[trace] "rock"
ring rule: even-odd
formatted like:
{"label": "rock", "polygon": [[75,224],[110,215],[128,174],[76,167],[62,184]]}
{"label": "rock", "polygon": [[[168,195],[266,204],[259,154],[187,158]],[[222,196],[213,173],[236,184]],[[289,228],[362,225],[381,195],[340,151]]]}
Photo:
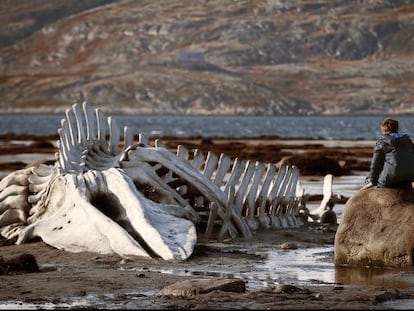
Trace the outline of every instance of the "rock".
{"label": "rock", "polygon": [[295,243],[291,243],[285,242],[286,243],[282,243],[280,246],[281,249],[297,249],[298,247]]}
{"label": "rock", "polygon": [[413,224],[414,220],[414,190],[379,188],[375,187],[358,192],[348,200],[344,208],[341,222],[336,232],[334,246],[334,265],[367,266],[380,266],[407,267],[413,265],[414,240]]}
{"label": "rock", "polygon": [[28,273],[39,272],[39,268],[35,256],[31,254],[22,254],[6,260],[0,257],[0,275],[6,275],[15,274]]}
{"label": "rock", "polygon": [[302,175],[322,175],[331,174],[335,176],[339,176],[344,175],[350,173],[340,165],[337,160],[316,152],[306,152],[302,154],[297,154],[289,156],[283,158],[277,163],[277,167],[280,167],[282,165],[294,165],[298,167]]}
{"label": "rock", "polygon": [[213,291],[218,290],[226,292],[237,292],[242,293],[246,291],[246,286],[244,281],[239,279],[192,279],[179,282],[175,283],[168,286],[162,289],[159,293],[159,295],[168,295],[185,297],[189,297],[210,292]]}
{"label": "rock", "polygon": [[315,297],[315,299],[319,300],[323,300],[324,298],[322,294],[320,293],[316,293],[314,297]]}
{"label": "rock", "polygon": [[400,293],[396,288],[394,292],[391,292],[387,290],[382,293],[375,296],[372,301],[372,304],[376,305],[377,304],[392,300],[401,299],[409,299],[409,297],[405,294]]}
{"label": "rock", "polygon": [[300,292],[304,290],[300,288],[293,285],[285,284],[277,284],[276,286],[272,288],[272,292],[277,293],[291,293]]}
{"label": "rock", "polygon": [[328,211],[323,212],[320,219],[320,223],[323,224],[334,225],[332,226],[337,225],[337,217],[335,212],[331,210],[326,210]]}

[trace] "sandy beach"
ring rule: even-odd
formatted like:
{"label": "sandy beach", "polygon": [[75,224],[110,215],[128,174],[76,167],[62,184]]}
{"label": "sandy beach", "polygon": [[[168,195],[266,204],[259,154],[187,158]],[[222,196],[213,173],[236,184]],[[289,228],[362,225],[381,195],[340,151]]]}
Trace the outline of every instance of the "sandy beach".
{"label": "sandy beach", "polygon": [[[206,239],[200,234],[193,254],[187,261],[181,262],[139,258],[125,260],[115,255],[102,255],[94,253],[70,253],[53,248],[40,241],[35,241],[21,245],[11,245],[3,240],[0,249],[0,256],[5,260],[21,254],[33,254],[41,271],[33,273],[13,273],[0,276],[0,309],[56,308],[149,309],[370,309],[408,309],[414,305],[414,272],[410,270],[334,268],[333,263],[333,246],[336,226],[322,226],[312,222],[303,227],[275,230],[261,230],[254,233],[254,237],[250,242],[240,238],[220,242]],[[190,149],[194,148],[264,162],[276,163],[287,156],[308,154],[310,158],[323,155],[338,161],[346,174],[334,177],[333,192],[348,197],[359,188],[368,169],[373,145],[373,141],[334,141],[293,139],[283,140],[276,137],[261,137],[256,139],[184,138],[162,137],[160,141],[173,150],[180,144]],[[14,170],[22,168],[36,161],[53,162],[57,137],[19,136],[6,135],[0,138],[0,171],[3,176]],[[246,285],[245,292],[232,292],[216,290],[184,297],[159,294],[162,289],[177,282],[200,279],[242,279]],[[322,180],[326,172],[308,167],[301,170],[300,178],[306,192],[315,195],[309,206],[318,206],[322,193]],[[342,203],[334,208],[340,218]],[[289,285],[291,290],[281,290],[281,285]],[[292,245],[288,249],[282,245]]]}

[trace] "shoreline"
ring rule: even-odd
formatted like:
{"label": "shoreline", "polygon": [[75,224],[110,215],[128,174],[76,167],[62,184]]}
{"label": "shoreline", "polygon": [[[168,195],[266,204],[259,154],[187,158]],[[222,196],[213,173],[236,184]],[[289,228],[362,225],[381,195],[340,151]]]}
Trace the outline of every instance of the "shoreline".
{"label": "shoreline", "polygon": [[[298,310],[321,309],[336,310],[340,309],[353,310],[369,309],[373,310],[398,309],[414,300],[414,274],[412,270],[390,269],[364,269],[334,268],[331,264],[333,254],[328,250],[333,244],[334,232],[326,232],[305,228],[256,233],[252,242],[237,240],[220,243],[199,241],[192,256],[186,262],[164,261],[155,259],[135,258],[126,260],[114,255],[105,255],[87,252],[77,253],[70,253],[50,247],[42,242],[37,242],[0,247],[0,256],[6,259],[17,254],[29,253],[35,255],[41,271],[33,273],[9,275],[0,275],[0,281],[3,289],[0,293],[0,308],[14,309],[25,308],[32,305],[38,308],[55,308],[76,309],[80,308],[133,309],[272,309]],[[240,292],[214,290],[204,293],[177,296],[161,295],[162,289],[173,284],[185,281],[216,280],[230,279],[245,281],[246,291]],[[308,270],[320,277],[305,280],[299,275],[292,277],[290,270],[300,254],[313,254],[318,258],[314,264],[306,258],[302,258]],[[294,242],[298,248],[282,250],[280,245]],[[279,252],[280,263],[273,261],[269,255]],[[290,286],[294,291],[279,291],[284,286]],[[332,277],[325,280],[320,276],[329,272]],[[272,270],[261,270],[271,263]],[[287,255],[291,264],[282,261]]]}
{"label": "shoreline", "polygon": [[[183,137],[161,136],[155,136],[148,139],[150,144],[154,145],[155,140],[158,140],[174,153],[178,145],[182,145],[188,149],[199,149],[204,152],[212,152],[218,155],[222,153],[233,159],[237,157],[249,160],[255,160],[264,163],[276,163],[285,157],[299,154],[322,155],[327,156],[337,161],[342,166],[351,171],[368,171],[375,140],[361,140],[323,139],[281,138],[278,136],[259,136],[251,138],[239,138],[217,137],[205,138],[198,136]],[[0,155],[11,155],[24,153],[53,154],[57,151],[57,147],[58,135],[6,134],[0,136]],[[134,135],[134,141],[138,143],[138,135]],[[4,164],[5,160],[0,162]]]}

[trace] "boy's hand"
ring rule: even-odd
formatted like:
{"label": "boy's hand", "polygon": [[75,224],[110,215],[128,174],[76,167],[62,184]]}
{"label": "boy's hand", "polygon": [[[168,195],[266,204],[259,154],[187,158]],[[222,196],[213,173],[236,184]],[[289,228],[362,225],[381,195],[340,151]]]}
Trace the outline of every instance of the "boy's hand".
{"label": "boy's hand", "polygon": [[359,189],[362,190],[363,190],[373,187],[373,184],[370,182],[364,185],[364,186]]}

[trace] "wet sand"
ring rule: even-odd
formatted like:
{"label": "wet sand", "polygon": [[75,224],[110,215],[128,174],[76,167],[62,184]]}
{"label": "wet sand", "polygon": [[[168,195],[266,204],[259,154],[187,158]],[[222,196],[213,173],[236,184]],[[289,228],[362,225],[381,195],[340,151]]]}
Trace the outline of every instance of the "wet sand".
{"label": "wet sand", "polygon": [[[217,291],[186,297],[164,296],[157,295],[161,289],[176,282],[191,279],[242,277],[232,270],[239,270],[241,275],[256,275],[250,271],[258,268],[260,262],[266,260],[260,250],[278,249],[282,243],[296,243],[299,249],[318,248],[333,243],[333,234],[302,229],[260,233],[255,235],[255,242],[236,241],[221,243],[199,241],[193,255],[185,262],[181,263],[139,258],[132,260],[124,260],[114,255],[101,255],[93,253],[70,253],[58,250],[39,242],[15,246],[4,246],[0,248],[0,255],[6,258],[21,253],[32,253],[37,259],[41,271],[36,273],[0,276],[2,287],[0,295],[0,307],[15,308],[36,305],[43,308],[50,307],[61,308],[65,306],[74,308],[85,307],[112,309],[305,309],[383,309],[388,307],[382,303],[378,303],[385,293],[399,294],[393,297],[414,298],[411,287],[414,283],[408,282],[397,272],[390,273],[388,282],[380,272],[376,282],[372,282],[371,272],[365,272],[365,277],[371,284],[364,282],[364,273],[359,273],[355,276],[346,271],[338,272],[334,282],[324,282],[317,279],[306,282],[290,279],[284,279],[283,275],[276,279],[267,280],[267,284],[257,285],[254,278],[245,280],[247,288],[244,293]],[[291,284],[301,290],[293,293],[281,293],[276,291],[277,284]],[[328,252],[322,256],[327,264],[332,261],[332,255]],[[227,270],[227,274],[212,273],[220,269]]]}
{"label": "wet sand", "polygon": [[[0,275],[0,309],[26,309],[30,307],[57,308],[155,309],[373,309],[402,308],[414,298],[414,275],[412,271],[337,268],[333,267],[333,248],[335,228],[310,224],[302,228],[255,232],[253,241],[246,241],[241,238],[220,243],[214,240],[207,241],[201,233],[192,256],[185,262],[164,261],[157,259],[136,258],[125,260],[115,255],[102,255],[94,253],[70,253],[55,249],[40,241],[19,245],[4,245],[0,247],[0,256],[6,259],[25,253],[34,254],[41,272],[6,275]],[[361,177],[367,171],[373,146],[372,141],[318,141],[299,139],[282,140],[276,137],[261,137],[256,139],[194,138],[181,139],[164,137],[160,141],[173,150],[179,144],[192,148],[253,160],[276,163],[286,156],[297,154],[321,154],[336,159],[350,174],[339,178],[355,179],[352,189],[358,189]],[[29,135],[20,137],[8,136],[0,137],[0,171],[3,175],[39,160],[53,161],[56,137],[33,137]],[[189,297],[165,296],[157,295],[161,289],[176,282],[191,279],[242,278],[246,283],[245,293],[214,291]],[[301,178],[315,196],[313,204],[318,205],[322,192],[322,180],[325,173],[313,171],[311,175],[301,174]],[[289,271],[293,261],[307,253],[311,258],[309,262],[298,262],[302,269]],[[299,290],[292,292],[281,292],[276,290],[281,283],[295,286]],[[306,264],[315,276],[302,277],[293,272],[306,270]],[[284,243],[296,246],[289,249],[280,249]],[[285,264],[281,259],[287,255]],[[324,278],[326,272],[329,276]]]}

